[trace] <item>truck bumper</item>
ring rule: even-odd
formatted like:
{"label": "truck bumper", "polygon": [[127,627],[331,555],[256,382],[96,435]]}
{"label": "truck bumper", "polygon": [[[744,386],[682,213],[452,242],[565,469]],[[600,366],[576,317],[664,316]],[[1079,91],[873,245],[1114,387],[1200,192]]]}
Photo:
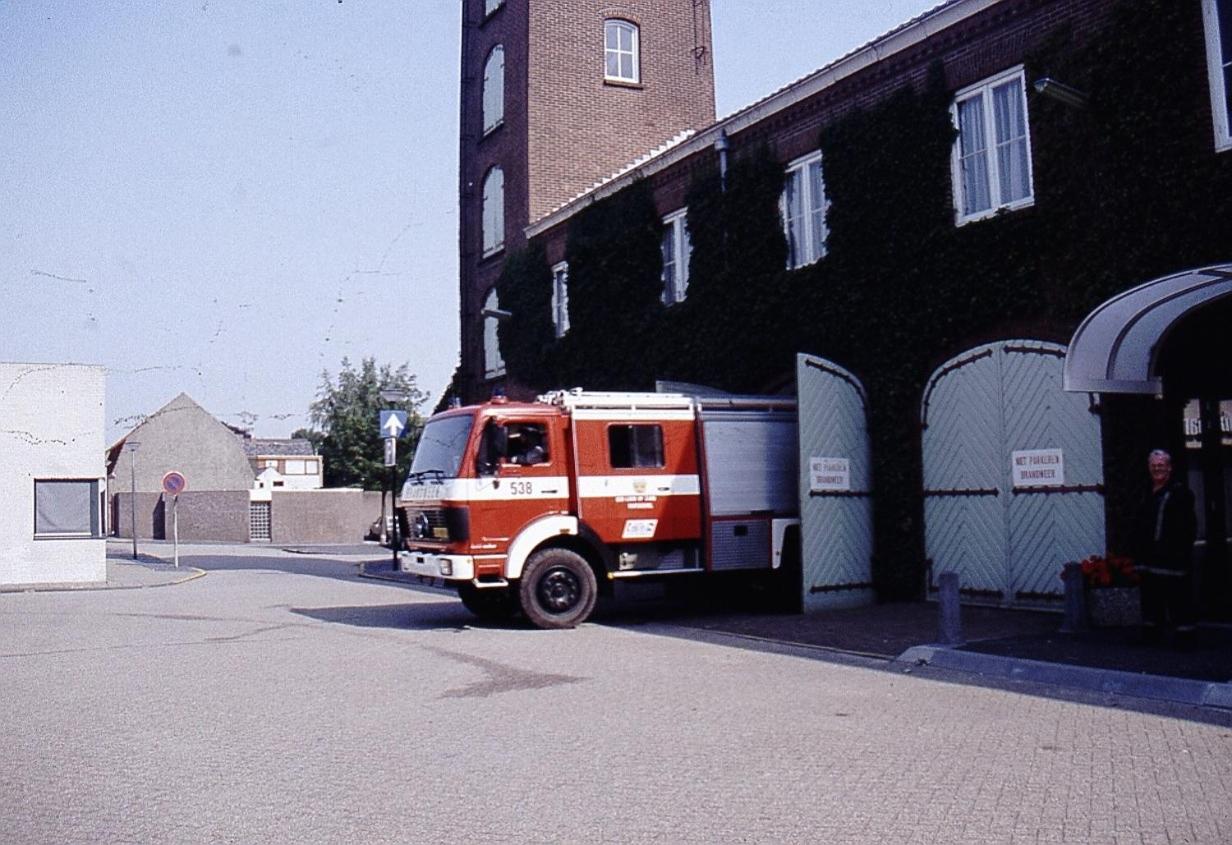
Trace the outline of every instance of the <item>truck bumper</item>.
{"label": "truck bumper", "polygon": [[412,550],[399,554],[399,568],[401,572],[435,578],[471,581],[475,576],[474,558],[469,555],[445,555],[428,552],[421,552]]}

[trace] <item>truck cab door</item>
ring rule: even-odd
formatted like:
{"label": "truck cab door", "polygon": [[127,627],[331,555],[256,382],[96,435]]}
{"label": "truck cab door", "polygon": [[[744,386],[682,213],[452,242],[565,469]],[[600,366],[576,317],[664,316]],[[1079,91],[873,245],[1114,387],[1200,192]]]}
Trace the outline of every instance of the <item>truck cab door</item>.
{"label": "truck cab door", "polygon": [[476,473],[479,479],[477,494],[472,505],[472,525],[478,529],[482,542],[496,545],[493,551],[505,553],[509,543],[525,525],[542,516],[567,512],[570,492],[563,448],[557,428],[544,419],[501,418],[489,420],[482,434],[476,458]]}

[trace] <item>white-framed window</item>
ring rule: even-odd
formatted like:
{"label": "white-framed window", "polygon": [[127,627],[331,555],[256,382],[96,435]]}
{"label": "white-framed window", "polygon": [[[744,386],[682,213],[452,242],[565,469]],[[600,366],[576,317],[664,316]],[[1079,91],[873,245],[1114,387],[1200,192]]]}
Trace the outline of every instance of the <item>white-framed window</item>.
{"label": "white-framed window", "polygon": [[504,4],[504,0],[485,0],[485,17],[489,16],[499,9]]}
{"label": "white-framed window", "polygon": [[1030,206],[1034,202],[1028,119],[1023,68],[1019,66],[957,93],[952,108],[952,117],[958,129],[952,156],[952,170],[957,224],[961,224],[988,217],[1001,210],[1010,210]]}
{"label": "white-framed window", "polygon": [[552,293],[552,316],[556,338],[561,338],[569,331],[568,296],[568,262],[560,262],[551,268],[553,284]]}
{"label": "white-framed window", "polygon": [[491,50],[485,63],[484,70],[482,94],[483,132],[487,134],[502,124],[504,116],[504,51],[502,45],[497,45]]}
{"label": "white-framed window", "polygon": [[663,303],[669,306],[684,300],[688,286],[691,245],[686,224],[687,210],[681,209],[666,216],[663,220],[663,229],[661,242],[662,260],[663,264],[661,278],[663,286],[661,296]]}
{"label": "white-framed window", "polygon": [[500,251],[504,246],[504,212],[503,171],[498,165],[488,170],[483,182],[482,205],[482,236],[483,256],[488,256]]}
{"label": "white-framed window", "polygon": [[305,460],[305,473],[311,475],[316,475],[319,471],[319,465],[317,460]]}
{"label": "white-framed window", "polygon": [[639,40],[639,28],[633,23],[625,19],[605,19],[604,26],[605,50],[605,79],[636,84],[640,79]]}
{"label": "white-framed window", "polygon": [[483,333],[484,371],[485,378],[496,378],[505,375],[505,364],[499,348],[499,341],[497,329],[499,321],[499,300],[496,290],[492,288],[485,300],[484,312]]}
{"label": "white-framed window", "polygon": [[289,475],[301,475],[305,474],[305,462],[301,459],[286,459],[286,466],[284,474]]}
{"label": "white-framed window", "polygon": [[65,539],[98,538],[103,536],[102,531],[100,483],[97,479],[34,479],[34,538]]}
{"label": "white-framed window", "polygon": [[825,193],[822,171],[822,157],[819,151],[791,162],[787,167],[784,190],[780,200],[780,209],[788,247],[787,268],[792,269],[812,264],[825,255],[828,232],[826,221],[829,203]]}
{"label": "white-framed window", "polygon": [[1205,32],[1216,151],[1232,149],[1232,0],[1203,0],[1202,8]]}

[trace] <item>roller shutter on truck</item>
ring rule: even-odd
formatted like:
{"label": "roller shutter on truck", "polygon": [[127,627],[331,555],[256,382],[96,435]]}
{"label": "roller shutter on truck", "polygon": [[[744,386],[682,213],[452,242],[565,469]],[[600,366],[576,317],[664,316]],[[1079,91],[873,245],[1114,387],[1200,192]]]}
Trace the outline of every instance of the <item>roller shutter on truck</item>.
{"label": "roller shutter on truck", "polygon": [[772,564],[772,518],[795,516],[798,511],[797,488],[797,451],[796,414],[788,410],[751,410],[703,409],[700,415],[707,495],[711,568],[716,570],[769,568]]}

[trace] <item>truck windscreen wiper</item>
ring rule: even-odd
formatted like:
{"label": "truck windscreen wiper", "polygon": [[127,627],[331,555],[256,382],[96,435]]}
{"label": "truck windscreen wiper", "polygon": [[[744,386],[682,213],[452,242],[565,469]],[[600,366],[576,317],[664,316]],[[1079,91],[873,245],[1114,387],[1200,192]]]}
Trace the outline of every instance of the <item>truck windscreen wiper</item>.
{"label": "truck windscreen wiper", "polygon": [[430,476],[435,481],[443,481],[446,477],[444,471],[439,469],[430,469],[421,471],[408,473],[408,481],[413,481],[421,483],[425,478]]}

